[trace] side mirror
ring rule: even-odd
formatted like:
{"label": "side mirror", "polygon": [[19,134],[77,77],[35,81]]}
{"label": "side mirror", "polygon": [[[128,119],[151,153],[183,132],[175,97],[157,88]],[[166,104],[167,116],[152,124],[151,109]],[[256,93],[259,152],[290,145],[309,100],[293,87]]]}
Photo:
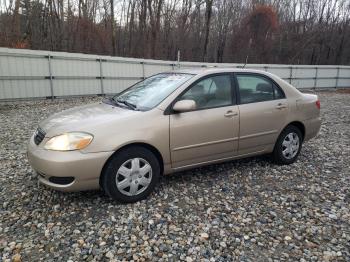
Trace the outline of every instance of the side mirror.
{"label": "side mirror", "polygon": [[196,109],[196,102],[193,100],[180,100],[174,104],[173,109],[176,112],[184,112],[191,111]]}

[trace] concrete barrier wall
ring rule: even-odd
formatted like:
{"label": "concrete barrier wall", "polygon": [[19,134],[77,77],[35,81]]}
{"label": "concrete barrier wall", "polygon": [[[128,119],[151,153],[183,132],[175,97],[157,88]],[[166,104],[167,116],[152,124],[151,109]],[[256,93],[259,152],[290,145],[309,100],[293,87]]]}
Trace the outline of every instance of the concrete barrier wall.
{"label": "concrete barrier wall", "polygon": [[[242,67],[244,64],[181,62],[128,58],[92,55],[73,53],[0,48],[0,100],[7,100],[84,95],[110,94],[119,92],[141,79],[160,72],[173,70],[177,68],[222,67]],[[327,66],[258,64],[247,64],[245,68],[255,69],[267,71],[277,75],[289,82],[296,87],[300,89],[343,88],[350,87],[350,66]]]}

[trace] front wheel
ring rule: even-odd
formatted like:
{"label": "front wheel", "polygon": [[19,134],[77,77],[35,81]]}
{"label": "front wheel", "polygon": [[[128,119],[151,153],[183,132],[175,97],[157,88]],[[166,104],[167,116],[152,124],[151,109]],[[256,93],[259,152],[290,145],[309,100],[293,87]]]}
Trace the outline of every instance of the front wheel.
{"label": "front wheel", "polygon": [[303,137],[301,131],[296,127],[292,125],[290,125],[285,128],[280,135],[275,145],[275,147],[273,153],[273,158],[276,163],[281,164],[291,164],[295,162],[300,152],[302,145]]}
{"label": "front wheel", "polygon": [[160,177],[160,166],[158,160],[154,154],[146,148],[138,146],[134,146],[122,150],[113,156],[106,165],[106,167],[103,171],[101,185],[106,193],[107,195],[120,202],[129,203],[138,201],[144,199],[152,192]]}

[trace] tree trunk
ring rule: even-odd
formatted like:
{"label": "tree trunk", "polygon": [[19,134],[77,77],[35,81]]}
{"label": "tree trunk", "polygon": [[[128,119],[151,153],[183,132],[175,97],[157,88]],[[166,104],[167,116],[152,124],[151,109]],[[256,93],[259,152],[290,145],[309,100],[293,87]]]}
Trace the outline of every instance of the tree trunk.
{"label": "tree trunk", "polygon": [[207,48],[209,39],[210,27],[210,22],[212,14],[212,8],[213,0],[206,0],[205,20],[205,36],[203,50],[202,60],[203,62],[206,60],[207,52]]}
{"label": "tree trunk", "polygon": [[115,28],[114,24],[115,25],[114,8],[114,0],[110,0],[110,8],[111,16],[110,20],[111,34],[111,40],[112,52],[112,56],[116,56],[116,41]]}

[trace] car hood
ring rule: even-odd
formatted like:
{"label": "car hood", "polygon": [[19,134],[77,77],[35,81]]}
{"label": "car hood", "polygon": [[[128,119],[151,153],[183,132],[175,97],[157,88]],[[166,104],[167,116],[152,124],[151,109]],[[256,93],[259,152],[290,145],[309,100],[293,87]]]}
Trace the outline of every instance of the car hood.
{"label": "car hood", "polygon": [[101,102],[97,103],[76,107],[54,114],[40,123],[39,126],[46,132],[46,136],[50,137],[61,134],[67,132],[77,132],[81,131],[86,132],[93,132],[94,129],[102,124],[109,123],[120,120],[127,117],[140,113],[139,111],[135,111],[128,109],[115,106]]}

